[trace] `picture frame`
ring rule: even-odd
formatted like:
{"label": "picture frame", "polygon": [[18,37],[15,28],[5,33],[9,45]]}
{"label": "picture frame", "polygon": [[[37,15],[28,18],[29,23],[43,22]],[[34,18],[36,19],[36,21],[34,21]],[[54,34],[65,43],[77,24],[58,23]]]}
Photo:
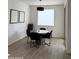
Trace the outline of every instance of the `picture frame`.
{"label": "picture frame", "polygon": [[25,12],[23,11],[16,10],[14,9],[10,9],[10,24],[23,23],[25,22]]}
{"label": "picture frame", "polygon": [[19,13],[18,10],[12,9],[10,9],[10,24],[13,24],[18,23],[18,18],[19,20],[18,13]]}
{"label": "picture frame", "polygon": [[25,21],[25,12],[23,11],[19,11],[19,21],[20,23],[24,23]]}

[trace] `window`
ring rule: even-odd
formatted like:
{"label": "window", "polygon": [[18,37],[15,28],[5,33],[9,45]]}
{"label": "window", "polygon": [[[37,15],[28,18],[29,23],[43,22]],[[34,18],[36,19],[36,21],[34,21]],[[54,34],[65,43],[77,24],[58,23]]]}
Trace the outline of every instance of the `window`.
{"label": "window", "polygon": [[43,25],[50,26],[54,26],[54,9],[46,9],[43,11],[38,11],[38,25]]}

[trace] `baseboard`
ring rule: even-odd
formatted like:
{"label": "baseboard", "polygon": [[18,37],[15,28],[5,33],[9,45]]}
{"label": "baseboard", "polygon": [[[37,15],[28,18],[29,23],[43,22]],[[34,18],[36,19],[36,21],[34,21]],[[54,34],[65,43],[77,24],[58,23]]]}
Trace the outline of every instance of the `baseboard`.
{"label": "baseboard", "polygon": [[62,37],[53,37],[51,38],[60,39],[65,39]]}
{"label": "baseboard", "polygon": [[71,52],[66,52],[67,55],[71,55]]}
{"label": "baseboard", "polygon": [[8,46],[9,46],[22,39],[26,37],[27,36],[23,36],[18,39],[16,39],[16,40],[9,43],[8,42]]}
{"label": "baseboard", "polygon": [[66,50],[65,49],[65,53],[68,55],[71,55],[71,52]]}
{"label": "baseboard", "polygon": [[[21,38],[14,40],[16,41],[12,41],[11,43],[8,43],[8,47],[9,46],[18,41],[28,36],[24,36],[20,37]],[[62,37],[53,37],[51,38],[60,39],[65,39]]]}

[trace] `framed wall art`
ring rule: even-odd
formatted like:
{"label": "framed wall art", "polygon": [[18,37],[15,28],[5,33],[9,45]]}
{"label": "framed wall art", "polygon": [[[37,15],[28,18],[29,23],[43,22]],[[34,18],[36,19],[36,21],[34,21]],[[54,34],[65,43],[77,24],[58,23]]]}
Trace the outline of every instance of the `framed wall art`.
{"label": "framed wall art", "polygon": [[24,11],[19,11],[20,18],[19,21],[20,23],[24,23],[25,19],[25,15]]}
{"label": "framed wall art", "polygon": [[26,12],[13,9],[10,9],[10,24],[20,23],[24,23],[25,19],[25,13]]}

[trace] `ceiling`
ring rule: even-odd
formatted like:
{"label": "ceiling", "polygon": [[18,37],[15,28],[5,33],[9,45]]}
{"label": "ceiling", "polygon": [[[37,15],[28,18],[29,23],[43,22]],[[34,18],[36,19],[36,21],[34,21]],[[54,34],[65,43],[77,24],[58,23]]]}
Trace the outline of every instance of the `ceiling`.
{"label": "ceiling", "polygon": [[30,5],[41,5],[39,4],[44,5],[51,5],[64,4],[65,2],[65,0],[41,0],[43,1],[35,0],[19,0],[26,3]]}

